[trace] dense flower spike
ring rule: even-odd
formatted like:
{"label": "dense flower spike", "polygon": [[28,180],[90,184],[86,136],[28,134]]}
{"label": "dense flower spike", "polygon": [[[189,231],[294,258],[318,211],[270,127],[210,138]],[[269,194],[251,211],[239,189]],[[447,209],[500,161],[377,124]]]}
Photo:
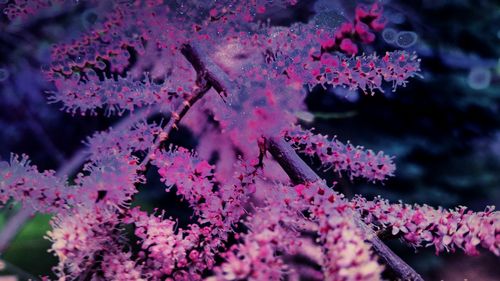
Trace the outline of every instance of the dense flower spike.
{"label": "dense flower spike", "polygon": [[292,210],[288,210],[284,209],[280,206],[269,205],[264,208],[259,208],[252,216],[246,224],[249,227],[250,231],[242,237],[243,242],[230,248],[228,252],[224,253],[225,263],[215,270],[218,280],[282,280],[288,269],[282,258],[278,254],[278,250],[287,253],[292,253],[301,243],[297,240],[298,232],[285,225],[295,221],[297,213]]}
{"label": "dense flower spike", "polygon": [[94,161],[112,156],[118,158],[126,157],[135,152],[144,152],[149,150],[160,133],[161,131],[161,127],[155,124],[149,124],[145,122],[139,121],[123,128],[111,128],[106,131],[96,133],[87,139],[86,144],[91,152],[90,159]]}
{"label": "dense flower spike", "polygon": [[376,223],[377,227],[390,231],[392,235],[399,235],[412,246],[434,246],[437,254],[443,251],[454,251],[456,247],[471,255],[478,255],[477,246],[480,245],[489,250],[499,257],[500,253],[500,212],[494,211],[494,207],[488,207],[484,212],[474,212],[464,207],[458,207],[452,210],[438,209],[425,205],[412,205],[400,203],[392,204],[382,198],[378,197],[371,201],[357,196],[351,203],[353,208],[357,209],[363,216],[365,221],[369,223]]}
{"label": "dense flower spike", "polygon": [[146,281],[147,279],[142,276],[141,267],[136,265],[135,261],[131,260],[131,253],[117,252],[119,253],[111,253],[104,255],[102,263],[106,265],[103,268],[104,273],[104,277],[108,280],[117,281],[123,280],[127,280]]}
{"label": "dense flower spike", "polygon": [[156,153],[153,164],[159,167],[158,172],[167,187],[167,191],[174,186],[176,187],[176,193],[184,198],[194,209],[196,215],[200,216],[200,223],[209,223],[214,226],[213,231],[217,232],[221,237],[225,237],[227,231],[231,229],[234,224],[238,222],[245,212],[244,205],[247,200],[252,190],[243,184],[246,181],[252,181],[247,177],[250,175],[240,174],[238,175],[240,183],[231,184],[222,182],[217,188],[215,183],[216,175],[213,173],[214,167],[207,162],[203,160],[196,159],[189,151],[183,148],[179,148],[173,151]]}
{"label": "dense flower spike", "polygon": [[119,206],[127,203],[131,196],[137,192],[134,184],[144,181],[143,177],[137,174],[138,167],[137,162],[133,157],[120,159],[105,157],[95,162],[86,163],[83,173],[79,174],[75,180],[76,184],[71,186],[55,175],[55,171],[39,172],[36,166],[31,166],[28,157],[12,155],[10,163],[0,161],[0,203],[5,204],[10,198],[30,205],[36,211],[48,213],[66,213],[72,206],[83,205],[91,206],[96,203],[103,202],[109,205]]}
{"label": "dense flower spike", "polygon": [[387,52],[384,56],[377,56],[376,54],[353,57],[347,57],[343,55],[325,53],[318,57],[314,58],[301,64],[297,64],[298,56],[278,56],[279,62],[273,64],[275,68],[287,74],[291,81],[302,84],[305,83],[311,86],[317,85],[321,85],[325,86],[330,85],[336,87],[341,86],[353,90],[359,89],[366,93],[373,93],[375,89],[383,92],[383,81],[391,83],[394,91],[399,86],[405,86],[407,81],[411,77],[416,76],[419,70],[419,60],[415,53],[411,54],[403,51],[396,51],[391,53]]}
{"label": "dense flower spike", "polygon": [[323,182],[319,182],[309,185],[298,185],[294,187],[297,196],[303,200],[304,207],[308,209],[312,216],[318,223],[318,231],[323,247],[324,255],[323,267],[326,280],[380,280],[380,275],[383,269],[376,261],[370,249],[370,246],[364,241],[367,234],[357,225],[353,219],[356,215],[349,206],[348,202],[339,194],[331,190]]}
{"label": "dense flower spike", "polygon": [[88,268],[94,265],[96,261],[97,253],[105,249],[109,249],[112,243],[109,239],[113,237],[113,231],[117,226],[118,222],[118,215],[113,209],[101,208],[77,208],[68,214],[58,215],[51,223],[53,229],[47,233],[48,239],[52,242],[52,246],[50,250],[59,259],[59,263],[55,270],[60,277],[64,276],[73,277],[78,276]]}
{"label": "dense flower spike", "polygon": [[222,241],[215,236],[211,236],[211,228],[207,226],[201,227],[196,224],[190,225],[188,229],[181,229],[176,227],[176,222],[168,219],[165,219],[161,216],[150,215],[135,208],[130,211],[125,221],[135,225],[135,235],[139,238],[142,251],[139,255],[149,257],[144,265],[143,270],[150,278],[150,280],[164,280],[164,276],[172,276],[176,280],[201,280],[201,276],[204,270],[212,268],[215,262],[214,257],[217,247],[220,247]]}
{"label": "dense flower spike", "polygon": [[70,205],[74,204],[75,200],[76,190],[66,185],[66,183],[56,176],[54,171],[39,172],[36,166],[32,166],[27,155],[18,156],[13,154],[9,163],[5,162],[0,162],[0,203],[5,204],[11,198],[26,204],[41,212],[64,212]]}
{"label": "dense flower spike", "polygon": [[346,214],[338,214],[334,213],[330,215],[327,225],[324,226],[328,231],[324,238],[325,248],[325,277],[329,280],[380,280],[380,275],[383,269],[373,258],[369,248],[363,239],[363,235],[359,230],[347,212]]}
{"label": "dense flower spike", "polygon": [[317,156],[325,168],[331,169],[336,172],[341,172],[345,171],[349,174],[351,179],[355,177],[362,177],[372,181],[382,181],[393,174],[395,170],[395,166],[390,157],[380,152],[376,153],[371,150],[366,150],[360,146],[354,146],[350,143],[344,144],[339,141],[334,137],[333,140],[329,140],[328,137],[320,134],[315,134],[298,126],[285,133],[285,136],[291,144],[295,145],[299,151],[309,156]]}
{"label": "dense flower spike", "polygon": [[122,159],[108,158],[87,164],[84,168],[84,173],[79,174],[75,180],[80,191],[84,189],[85,193],[79,195],[81,204],[101,203],[113,206],[122,206],[130,201],[132,197],[137,191],[135,184],[144,182],[144,177],[138,174],[139,167],[137,161],[134,157],[125,157]]}

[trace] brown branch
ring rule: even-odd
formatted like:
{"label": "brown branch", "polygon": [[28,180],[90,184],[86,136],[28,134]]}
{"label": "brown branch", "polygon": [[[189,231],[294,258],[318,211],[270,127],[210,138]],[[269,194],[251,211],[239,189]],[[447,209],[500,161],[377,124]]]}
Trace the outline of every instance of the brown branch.
{"label": "brown branch", "polygon": [[[294,149],[284,140],[280,138],[269,138],[269,151],[289,176],[294,184],[302,183],[315,182],[321,179],[296,153]],[[405,262],[380,240],[370,227],[368,226],[357,217],[356,222],[365,234],[365,238],[371,245],[374,251],[388,267],[389,270],[399,278],[403,280],[412,280],[419,281],[423,279],[412,267]]]}
{"label": "brown branch", "polygon": [[268,149],[278,163],[285,171],[289,176],[293,183],[297,184],[302,183],[312,183],[322,179],[307,165],[308,164],[304,165],[302,160],[295,151],[288,143],[281,139],[268,138]]}
{"label": "brown branch", "polygon": [[[210,89],[211,85],[208,81],[208,77],[207,72],[201,68],[195,67],[196,61],[192,61],[193,65],[197,73],[197,77],[196,84],[191,95],[180,104],[175,111],[170,114],[170,118],[168,122],[162,129],[162,131],[149,152],[146,156],[141,162],[140,166],[144,168],[149,162],[156,149],[160,147],[162,143],[166,141],[169,137],[172,130],[178,128],[179,123],[182,119],[188,112],[191,107],[207,93]],[[182,50],[180,51],[184,54],[187,47],[183,46]],[[190,58],[186,55],[185,55],[187,59],[191,62]]]}
{"label": "brown branch", "polygon": [[162,131],[163,135],[160,138],[160,142],[166,141],[169,135],[172,130],[177,128],[179,123],[182,119],[187,113],[191,107],[207,93],[210,88],[206,82],[203,78],[199,77],[196,87],[191,96],[190,96],[185,100],[182,103],[175,111],[171,113],[171,117],[169,121]]}
{"label": "brown branch", "polygon": [[[294,183],[315,182],[321,179],[296,153],[292,147],[281,138],[268,137],[269,145],[269,151],[289,176]],[[197,73],[204,73],[209,85],[213,86],[216,91],[224,97],[229,93],[237,94],[237,89],[231,82],[223,71],[206,55],[202,55],[202,51],[191,45],[185,44],[182,49],[182,53],[193,66]],[[366,235],[366,238],[374,250],[380,257],[388,267],[389,270],[402,280],[408,280],[423,281],[423,278],[410,266],[399,257],[378,238],[369,227],[364,224],[359,218],[357,222]]]}
{"label": "brown branch", "polygon": [[219,94],[225,100],[229,93],[235,92],[236,88],[225,72],[209,59],[207,55],[198,47],[187,44],[183,44],[181,48],[181,52],[185,57],[191,64],[197,73],[198,77],[203,76],[209,86],[213,87]]}

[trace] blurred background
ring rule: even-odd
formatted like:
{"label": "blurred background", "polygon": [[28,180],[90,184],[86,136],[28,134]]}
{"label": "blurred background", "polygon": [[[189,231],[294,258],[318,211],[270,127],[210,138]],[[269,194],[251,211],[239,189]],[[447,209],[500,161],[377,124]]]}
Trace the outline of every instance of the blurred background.
{"label": "blurred background", "polygon": [[[463,204],[478,212],[488,205],[500,205],[500,3],[493,0],[395,0],[382,2],[388,23],[385,30],[378,34],[374,45],[360,46],[365,53],[383,53],[387,50],[404,49],[415,52],[421,57],[422,78],[411,79],[408,85],[394,93],[390,85],[381,93],[372,96],[340,89],[313,88],[308,94],[306,101],[311,114],[299,114],[305,127],[314,127],[323,134],[338,135],[340,139],[394,155],[397,167],[396,176],[382,184],[373,185],[365,182],[334,178],[330,172],[322,175],[330,181],[338,181],[337,188],[348,196],[360,193],[368,197],[380,195],[393,201],[401,200],[407,203],[417,203],[450,208]],[[55,5],[32,17],[11,21],[6,13],[0,14],[0,158],[8,161],[11,151],[18,154],[27,153],[40,169],[56,169],[65,163],[83,147],[82,141],[95,131],[106,129],[119,118],[71,116],[59,111],[61,104],[48,104],[46,92],[54,89],[42,77],[41,68],[49,62],[51,44],[78,34],[102,19],[93,6],[83,2],[77,5]],[[499,258],[485,251],[476,257],[467,257],[460,253],[435,256],[433,248],[412,249],[396,241],[388,241],[389,245],[428,280],[500,280]],[[51,242],[42,239],[49,227],[49,216],[38,215],[27,220],[14,240],[5,251],[0,251],[0,278],[14,274],[22,280],[49,273],[56,260],[47,250]],[[269,14],[272,24],[286,25],[298,20],[306,21],[320,12],[321,5],[334,6],[347,17],[353,14],[353,1],[318,0],[314,1],[299,1],[298,5],[284,13]],[[169,198],[159,188],[142,192],[137,200],[143,205],[154,206]],[[11,204],[0,210],[0,233],[4,230],[8,221],[20,213],[20,205]],[[182,143],[191,143],[189,131],[181,129],[173,139]],[[0,0],[0,10],[8,11],[17,1]]]}

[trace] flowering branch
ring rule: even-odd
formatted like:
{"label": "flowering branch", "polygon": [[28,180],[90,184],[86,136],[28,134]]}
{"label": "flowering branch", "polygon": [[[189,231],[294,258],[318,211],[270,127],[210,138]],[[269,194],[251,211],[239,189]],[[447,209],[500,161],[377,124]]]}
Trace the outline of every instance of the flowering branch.
{"label": "flowering branch", "polygon": [[[297,155],[292,147],[282,139],[270,138],[268,149],[271,154],[290,177],[295,184],[320,181],[320,177]],[[374,250],[384,262],[397,276],[403,280],[423,280],[421,276],[409,265],[398,256],[377,237],[374,232],[359,219],[356,222],[359,227],[365,232],[365,237],[372,246]],[[327,186],[324,190],[328,190]]]}
{"label": "flowering branch", "polygon": [[[23,208],[7,221],[0,233],[0,253],[3,253],[9,246],[12,241],[17,235],[29,218],[32,216],[35,211],[31,206],[23,206]],[[90,153],[87,148],[80,150],[76,153],[68,160],[62,164],[60,169],[56,172],[55,176],[65,176],[73,174],[85,161],[88,157]],[[159,108],[155,107],[145,110],[139,111],[134,114],[131,114],[119,122],[114,128],[119,131],[124,129],[141,120],[157,113]]]}
{"label": "flowering branch", "polygon": [[454,252],[456,248],[463,249],[466,254],[475,255],[479,253],[476,247],[480,245],[500,257],[500,242],[495,236],[500,228],[500,213],[494,211],[494,206],[488,206],[484,212],[474,212],[463,206],[448,210],[440,208],[436,209],[426,205],[412,205],[400,203],[395,204],[381,198],[377,197],[369,201],[359,196],[351,200],[352,205],[362,216],[364,221],[368,224],[375,220],[378,228],[386,231],[393,236],[397,235],[414,247],[434,245],[437,254],[445,250]]}
{"label": "flowering branch", "polygon": [[[292,147],[283,140],[270,137],[268,150],[275,158],[294,183],[311,183],[319,181],[320,177],[304,162],[300,158],[296,153]],[[207,85],[212,85],[219,94],[224,96],[227,95],[227,89],[234,89],[228,81],[230,81],[222,70],[219,69],[215,63],[211,62],[209,58],[200,56],[200,51],[189,45],[184,45],[183,54],[198,72],[206,72]],[[398,256],[393,252],[360,220],[356,221],[362,228],[366,235],[365,239],[368,239],[375,251],[396,275],[403,280],[423,280],[419,274]],[[212,84],[213,80],[217,83]]]}
{"label": "flowering branch", "polygon": [[194,90],[191,96],[190,96],[181,103],[176,110],[171,113],[171,116],[167,124],[163,129],[152,148],[152,150],[148,154],[143,160],[140,166],[144,167],[151,159],[153,155],[155,150],[161,146],[161,143],[167,140],[172,130],[177,128],[179,123],[182,119],[187,113],[192,105],[204,96],[205,94],[210,88],[206,82],[203,78],[205,74],[199,73],[196,85]]}
{"label": "flowering branch", "polygon": [[[285,7],[296,4],[297,0],[205,1],[114,1],[110,4],[91,1],[83,12],[81,36],[57,42],[51,49],[51,61],[41,69],[48,81],[55,83],[48,100],[62,103],[63,109],[74,114],[129,114],[120,126],[96,133],[86,139],[87,148],[58,171],[39,171],[26,155],[12,155],[10,162],[0,162],[0,205],[15,200],[35,211],[55,214],[45,238],[52,242],[50,251],[60,260],[53,270],[60,280],[201,280],[213,273],[207,280],[275,280],[304,278],[338,281],[357,280],[380,280],[384,271],[399,280],[423,280],[415,271],[384,244],[374,231],[385,231],[415,246],[435,245],[437,251],[461,249],[474,255],[479,244],[499,255],[498,233],[500,217],[492,208],[476,213],[462,208],[447,210],[417,205],[394,204],[382,199],[367,200],[360,196],[350,200],[332,188],[299,157],[300,153],[319,159],[325,169],[374,182],[382,181],[393,174],[395,167],[390,156],[296,127],[297,113],[306,107],[304,86],[342,87],[371,94],[392,83],[393,89],[406,85],[407,80],[420,72],[420,61],[416,53],[393,51],[381,56],[358,54],[385,26],[382,8],[378,2],[370,6],[357,5],[354,21],[329,21],[339,11],[336,5],[314,3],[315,15],[306,22],[296,21],[287,26],[263,24],[260,20],[269,16],[268,7]],[[157,173],[167,192],[175,193],[179,201],[187,203],[192,211],[188,224],[177,222],[171,208],[151,213],[132,207],[140,186],[151,181],[150,172]],[[39,0],[8,4],[6,11],[8,20],[29,23],[37,14],[62,8],[77,12],[88,4],[70,3],[66,6]],[[172,131],[178,128],[181,120],[198,141],[194,150],[166,145]],[[3,234],[7,245],[19,228],[7,227]],[[151,113],[166,115],[160,124],[148,119]],[[25,220],[22,212],[13,218],[12,224]],[[77,175],[70,182],[65,175],[70,172]],[[81,167],[79,174],[64,169]],[[305,254],[311,262],[300,259]]]}
{"label": "flowering branch", "polygon": [[285,139],[299,151],[309,156],[317,156],[326,169],[331,169],[335,172],[347,171],[351,179],[355,177],[363,177],[373,182],[385,180],[387,177],[392,176],[395,170],[395,166],[391,157],[384,155],[382,151],[376,153],[371,150],[366,150],[361,146],[355,146],[349,143],[344,144],[334,138],[330,141],[328,137],[320,134],[315,134],[308,130],[304,130],[300,126],[296,126],[285,133]]}

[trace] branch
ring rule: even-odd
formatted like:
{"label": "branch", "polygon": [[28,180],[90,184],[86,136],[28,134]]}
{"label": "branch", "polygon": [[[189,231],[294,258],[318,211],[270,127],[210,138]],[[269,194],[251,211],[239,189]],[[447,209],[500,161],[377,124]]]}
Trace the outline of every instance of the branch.
{"label": "branch", "polygon": [[190,62],[197,73],[198,77],[203,76],[209,86],[213,87],[219,94],[225,100],[229,93],[235,92],[235,87],[234,85],[225,72],[209,59],[207,55],[199,48],[188,44],[183,44],[181,48],[181,52],[189,62]]}
{"label": "branch", "polygon": [[[321,179],[297,154],[295,151],[287,142],[280,138],[269,138],[269,151],[295,184],[314,182]],[[380,240],[374,232],[363,222],[358,218],[356,218],[356,222],[364,232],[367,241],[371,244],[374,251],[397,277],[403,280],[423,281],[423,278],[409,265],[405,262]]]}
{"label": "branch", "polygon": [[285,171],[289,176],[293,183],[297,184],[304,183],[312,183],[322,179],[306,164],[305,164],[295,151],[288,143],[281,139],[269,138],[268,141],[268,149],[278,163]]}
{"label": "branch", "polygon": [[[296,153],[292,147],[282,139],[278,139],[271,137],[269,139],[269,150],[294,183],[315,182],[321,179]],[[193,66],[197,73],[204,73],[209,85],[213,86],[220,95],[225,96],[229,93],[236,93],[230,90],[235,89],[227,75],[206,55],[201,55],[202,51],[189,44],[185,44],[182,48],[182,53]],[[424,281],[421,276],[390,249],[375,235],[371,229],[358,219],[357,222],[366,234],[367,239],[371,244],[374,250],[394,274],[401,280],[407,280]]]}
{"label": "branch", "polygon": [[[2,276],[0,276],[0,280],[18,280],[18,278],[22,280],[40,280],[39,278],[34,276],[30,273],[24,270],[5,260],[1,259],[0,260],[0,271],[1,273],[2,271]],[[9,271],[13,274],[15,275],[12,279],[8,278],[11,276],[7,275],[3,275],[5,271]],[[4,278],[6,279],[1,279]]]}
{"label": "branch", "polygon": [[144,168],[148,164],[156,149],[160,147],[163,142],[167,140],[172,130],[177,128],[179,123],[193,105],[205,95],[209,91],[211,87],[207,80],[207,76],[205,71],[199,71],[195,67],[197,74],[197,78],[195,87],[192,94],[178,106],[176,110],[172,112],[169,121],[162,130],[159,137],[157,138],[150,151],[142,161],[140,167]]}

